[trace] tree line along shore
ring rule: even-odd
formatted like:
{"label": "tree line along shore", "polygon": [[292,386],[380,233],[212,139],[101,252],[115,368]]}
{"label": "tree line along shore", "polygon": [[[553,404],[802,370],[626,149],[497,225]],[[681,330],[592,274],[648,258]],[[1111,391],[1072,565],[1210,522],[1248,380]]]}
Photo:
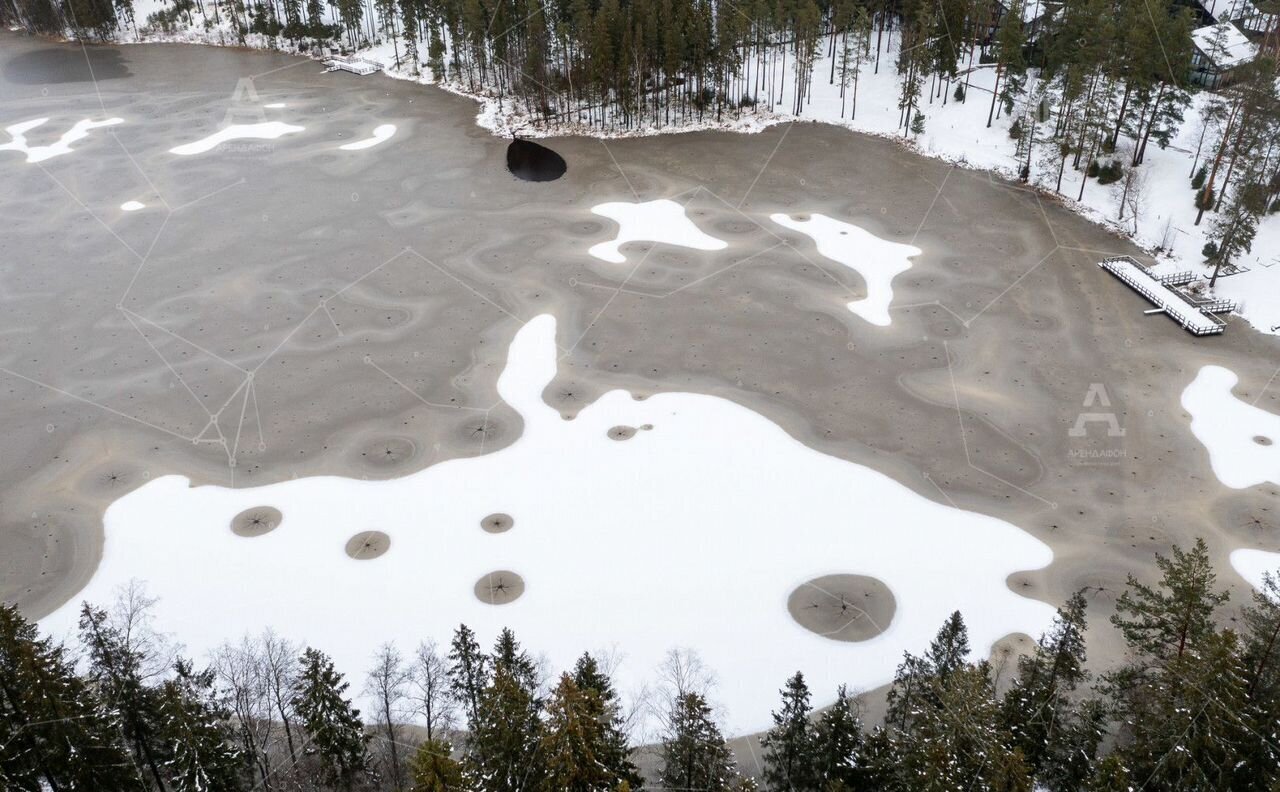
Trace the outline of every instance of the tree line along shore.
{"label": "tree line along shore", "polygon": [[[610,679],[611,657],[583,653],[570,670],[553,674],[505,628],[487,653],[467,625],[458,626],[447,648],[425,641],[408,657],[389,644],[376,649],[362,689],[368,712],[355,708],[350,685],[321,649],[296,645],[272,632],[222,645],[200,669],[150,622],[151,601],[137,583],[126,587],[109,608],[83,604],[77,641],[65,645],[43,635],[12,606],[0,606],[0,788],[8,790],[172,790],[176,792],[246,792],[250,790],[481,790],[485,792],[665,790],[785,790],[799,792],[999,790],[1003,791],[1275,790],[1280,775],[1280,582],[1268,576],[1249,604],[1236,609],[1218,585],[1203,541],[1158,558],[1159,581],[1129,579],[1109,619],[1127,647],[1124,661],[1098,674],[1087,668],[1088,589],[1069,597],[1044,635],[1007,670],[973,658],[962,614],[954,613],[920,654],[905,652],[889,689],[883,719],[868,724],[859,697],[841,686],[835,702],[813,702],[801,670],[783,683],[772,727],[761,737],[761,772],[746,773],[726,742],[714,702],[714,676],[690,650],[671,651],[648,695],[626,703]],[[643,716],[656,723],[655,743],[638,750],[633,732]]]}

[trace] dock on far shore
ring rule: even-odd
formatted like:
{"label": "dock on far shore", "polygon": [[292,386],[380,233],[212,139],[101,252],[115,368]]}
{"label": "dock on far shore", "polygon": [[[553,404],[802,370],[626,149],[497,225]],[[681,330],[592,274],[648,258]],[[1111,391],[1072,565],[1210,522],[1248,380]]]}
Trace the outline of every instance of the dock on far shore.
{"label": "dock on far shore", "polygon": [[1220,315],[1230,312],[1238,308],[1233,301],[1222,299],[1199,300],[1177,288],[1191,282],[1195,276],[1189,271],[1160,276],[1154,275],[1131,256],[1115,256],[1102,260],[1098,265],[1131,287],[1155,306],[1148,314],[1164,313],[1194,335],[1200,336],[1218,334],[1225,332],[1226,322]]}

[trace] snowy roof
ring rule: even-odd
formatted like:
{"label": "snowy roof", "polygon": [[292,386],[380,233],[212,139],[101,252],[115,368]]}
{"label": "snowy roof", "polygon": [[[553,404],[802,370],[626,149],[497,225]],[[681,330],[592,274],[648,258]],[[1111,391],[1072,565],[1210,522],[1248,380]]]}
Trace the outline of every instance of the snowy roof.
{"label": "snowy roof", "polygon": [[[1228,68],[1237,66],[1254,59],[1257,54],[1257,47],[1251,42],[1230,22],[1224,22],[1199,28],[1191,32],[1196,47],[1217,66]],[[1215,47],[1219,47],[1221,54],[1215,54]]]}

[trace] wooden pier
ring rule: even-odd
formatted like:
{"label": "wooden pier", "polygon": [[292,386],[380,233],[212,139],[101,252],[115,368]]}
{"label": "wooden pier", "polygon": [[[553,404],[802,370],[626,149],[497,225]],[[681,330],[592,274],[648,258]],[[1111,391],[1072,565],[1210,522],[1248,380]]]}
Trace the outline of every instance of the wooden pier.
{"label": "wooden pier", "polygon": [[338,56],[327,57],[324,61],[327,73],[340,70],[363,76],[379,72],[384,69],[384,64],[375,60],[352,56]]}
{"label": "wooden pier", "polygon": [[1100,267],[1114,275],[1157,307],[1144,313],[1148,314],[1164,313],[1193,335],[1200,336],[1218,334],[1225,332],[1226,321],[1218,315],[1234,311],[1237,306],[1232,301],[1221,299],[1199,301],[1176,288],[1185,285],[1194,280],[1194,274],[1188,271],[1158,277],[1153,275],[1136,260],[1128,256],[1118,256],[1105,259],[1098,263]]}

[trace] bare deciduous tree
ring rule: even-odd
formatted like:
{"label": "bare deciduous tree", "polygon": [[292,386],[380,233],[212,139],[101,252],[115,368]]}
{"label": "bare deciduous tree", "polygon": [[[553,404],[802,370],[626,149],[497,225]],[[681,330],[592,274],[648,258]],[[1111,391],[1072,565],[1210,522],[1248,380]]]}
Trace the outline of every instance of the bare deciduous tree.
{"label": "bare deciduous tree", "polygon": [[428,741],[445,738],[454,727],[456,721],[457,703],[452,694],[448,674],[448,665],[434,640],[428,640],[418,645],[410,674],[410,697],[415,713],[425,721]]}
{"label": "bare deciduous tree", "polygon": [[364,692],[375,702],[375,722],[383,733],[389,764],[389,775],[392,787],[398,790],[402,788],[403,776],[399,750],[400,746],[398,724],[406,718],[405,704],[411,671],[405,666],[402,655],[392,643],[384,643],[375,654],[373,668],[368,672]]}

